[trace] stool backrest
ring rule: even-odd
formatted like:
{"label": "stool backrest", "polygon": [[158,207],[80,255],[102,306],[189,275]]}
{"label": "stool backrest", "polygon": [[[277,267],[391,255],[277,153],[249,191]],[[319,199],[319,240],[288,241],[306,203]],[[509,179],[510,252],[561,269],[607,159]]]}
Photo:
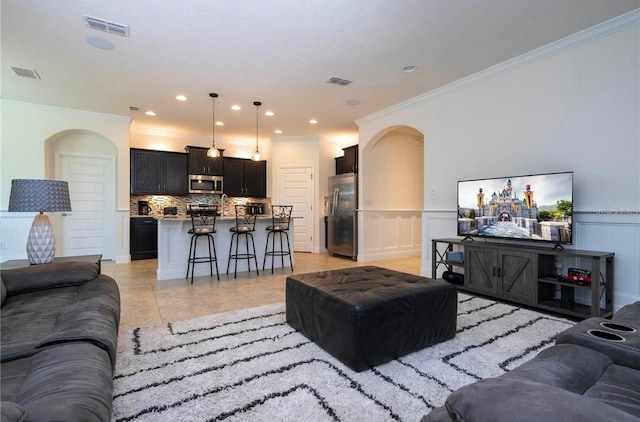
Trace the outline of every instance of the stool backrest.
{"label": "stool backrest", "polygon": [[287,205],[272,205],[272,224],[273,230],[289,230],[289,227],[292,214],[293,206]]}
{"label": "stool backrest", "polygon": [[254,208],[246,205],[235,205],[236,231],[254,231],[255,229],[256,218],[257,218],[256,214],[252,212]]}
{"label": "stool backrest", "polygon": [[201,205],[189,205],[189,210],[192,223],[192,227],[193,233],[211,233],[215,232],[215,228],[216,218],[218,214],[218,205],[199,204]]}

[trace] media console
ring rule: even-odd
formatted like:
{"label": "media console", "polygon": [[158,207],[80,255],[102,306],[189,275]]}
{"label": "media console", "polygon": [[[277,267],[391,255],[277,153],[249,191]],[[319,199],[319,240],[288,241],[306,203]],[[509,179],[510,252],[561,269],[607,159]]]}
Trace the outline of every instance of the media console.
{"label": "media console", "polygon": [[[561,249],[528,245],[519,245],[478,240],[473,241],[454,238],[432,239],[432,278],[437,278],[439,268],[443,266],[450,272],[464,274],[463,280],[458,287],[463,290],[579,318],[600,317],[605,318],[613,315],[614,253],[571,249]],[[583,268],[591,271],[591,282],[576,283],[566,278],[567,270],[571,267]],[[579,296],[589,297],[589,305],[574,302],[575,289],[581,289]],[[450,252],[463,252],[463,260],[458,259],[459,255]],[[457,259],[447,259],[448,253]]]}

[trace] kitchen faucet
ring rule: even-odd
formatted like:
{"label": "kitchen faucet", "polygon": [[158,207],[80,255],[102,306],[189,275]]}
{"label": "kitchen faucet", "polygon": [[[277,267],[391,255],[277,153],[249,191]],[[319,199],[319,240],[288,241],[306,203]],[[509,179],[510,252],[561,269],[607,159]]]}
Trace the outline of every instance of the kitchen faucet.
{"label": "kitchen faucet", "polygon": [[222,208],[221,215],[223,218],[225,214],[225,200],[227,200],[228,199],[227,194],[223,193],[221,196],[221,204]]}

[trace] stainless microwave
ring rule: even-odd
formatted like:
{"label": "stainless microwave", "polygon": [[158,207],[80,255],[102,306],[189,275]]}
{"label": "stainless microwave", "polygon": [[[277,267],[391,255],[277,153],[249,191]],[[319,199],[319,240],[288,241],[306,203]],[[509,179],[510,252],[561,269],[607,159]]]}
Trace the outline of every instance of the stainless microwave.
{"label": "stainless microwave", "polygon": [[219,194],[223,194],[223,176],[193,175],[189,175],[189,193]]}

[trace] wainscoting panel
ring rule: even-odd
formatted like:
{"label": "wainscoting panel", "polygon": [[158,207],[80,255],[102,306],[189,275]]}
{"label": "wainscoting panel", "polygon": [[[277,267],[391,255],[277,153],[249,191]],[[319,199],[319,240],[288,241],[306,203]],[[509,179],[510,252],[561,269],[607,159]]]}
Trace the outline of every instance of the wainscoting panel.
{"label": "wainscoting panel", "polygon": [[[564,247],[575,249],[614,252],[614,312],[626,305],[640,300],[640,216],[637,212],[633,213],[620,213],[574,212],[573,219],[573,244]],[[431,242],[432,238],[456,237],[456,211],[424,211],[423,215],[423,241],[421,275],[431,277]],[[572,262],[563,262],[563,273],[571,266],[582,268],[588,268],[588,263]],[[588,294],[576,289],[576,301],[582,303],[589,303]]]}
{"label": "wainscoting panel", "polygon": [[4,211],[0,214],[0,262],[16,259],[26,259],[26,245],[28,236],[36,213],[12,213]]}
{"label": "wainscoting panel", "polygon": [[421,211],[374,210],[359,210],[358,214],[361,246],[358,256],[358,261],[370,261],[405,257],[420,256],[422,247],[421,242],[422,220]]}

